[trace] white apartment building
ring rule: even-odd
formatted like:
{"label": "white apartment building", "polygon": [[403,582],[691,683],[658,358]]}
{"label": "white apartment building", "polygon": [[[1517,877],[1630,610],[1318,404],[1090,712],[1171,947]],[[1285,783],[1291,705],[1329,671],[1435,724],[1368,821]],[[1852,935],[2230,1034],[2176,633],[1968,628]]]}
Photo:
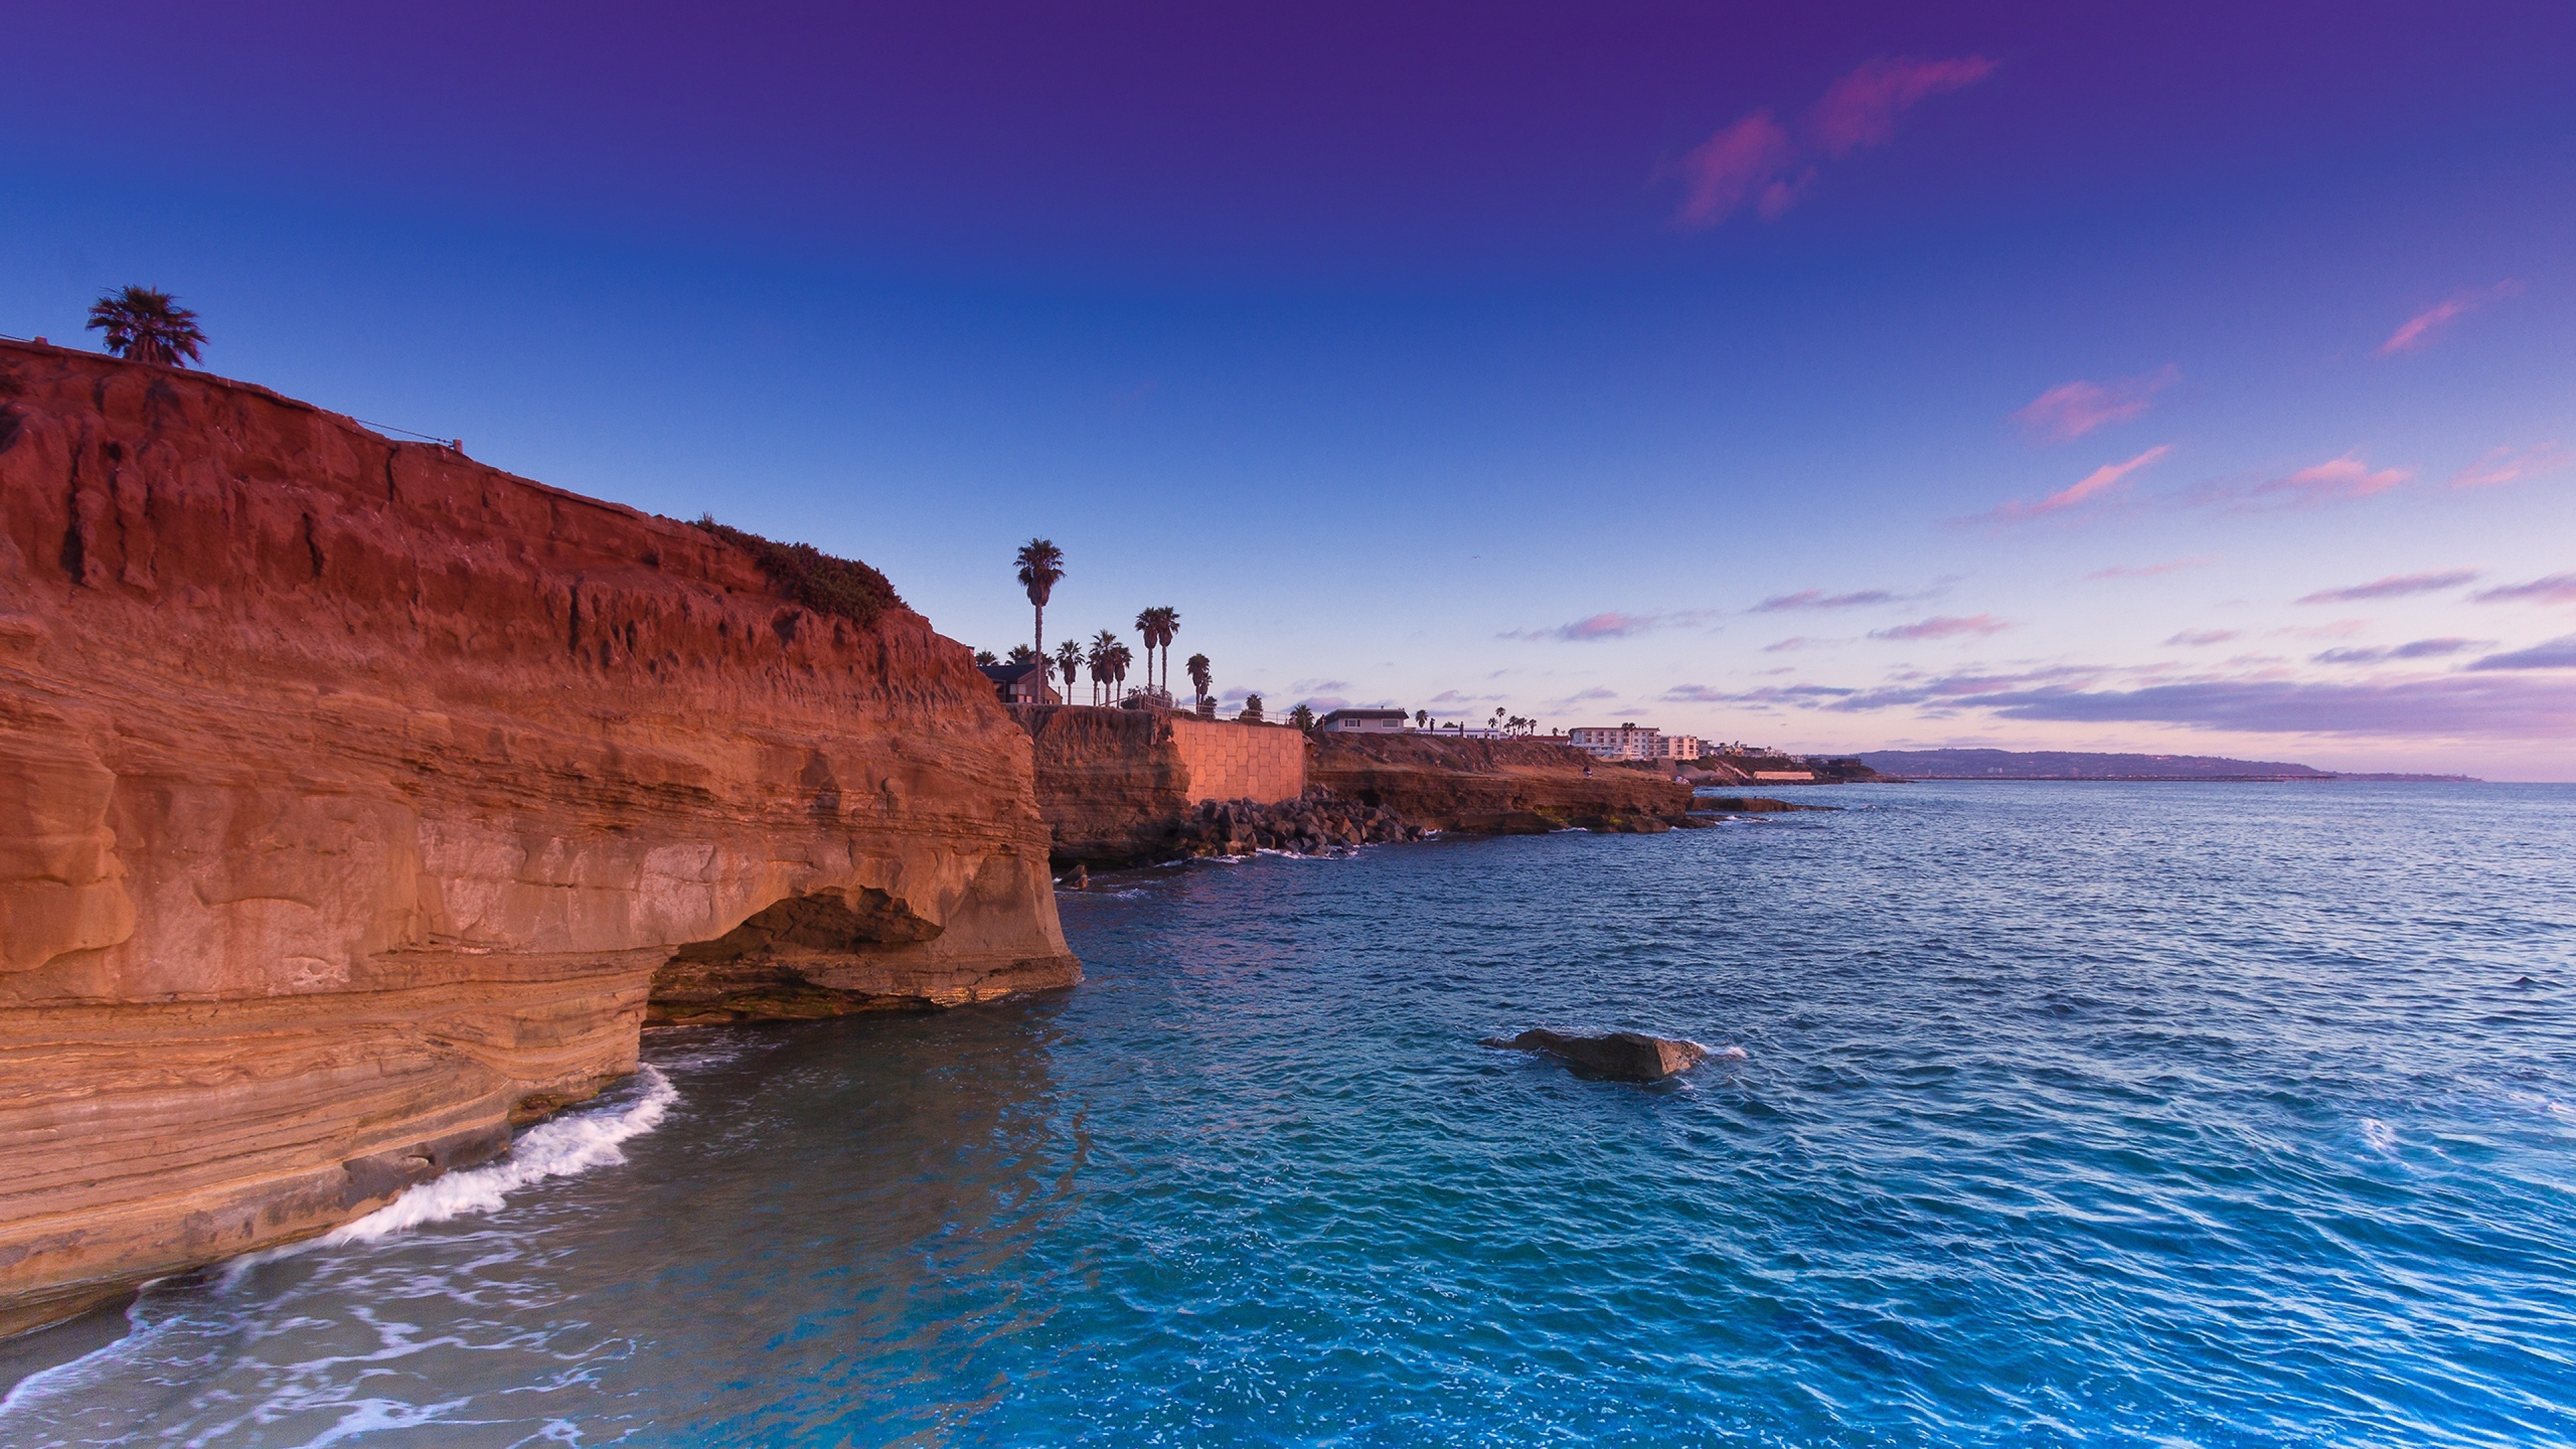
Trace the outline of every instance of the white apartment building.
{"label": "white apartment building", "polygon": [[1579,727],[1568,730],[1565,742],[1600,759],[1652,761],[1675,763],[1696,762],[1703,751],[1700,737],[1688,735],[1667,735],[1651,727],[1642,727],[1631,722],[1615,727]]}
{"label": "white apartment building", "polygon": [[1657,751],[1660,732],[1650,727],[1641,727],[1631,722],[1615,727],[1575,727],[1567,731],[1566,743],[1604,760],[1650,760],[1659,758]]}

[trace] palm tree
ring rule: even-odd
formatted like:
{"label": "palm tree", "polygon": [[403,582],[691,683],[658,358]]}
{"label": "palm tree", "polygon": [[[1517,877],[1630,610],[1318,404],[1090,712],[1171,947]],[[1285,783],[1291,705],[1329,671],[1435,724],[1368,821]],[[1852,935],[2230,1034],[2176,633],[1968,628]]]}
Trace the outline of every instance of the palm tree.
{"label": "palm tree", "polygon": [[1302,702],[1293,708],[1289,717],[1289,723],[1300,731],[1310,733],[1314,730],[1316,717],[1310,706]]}
{"label": "palm tree", "polygon": [[1263,721],[1264,701],[1258,693],[1246,695],[1239,717],[1248,722],[1259,723]]}
{"label": "palm tree", "polygon": [[1112,676],[1116,688],[1113,698],[1113,703],[1124,694],[1123,686],[1129,666],[1135,656],[1124,643],[1113,638],[1109,646],[1109,657]]}
{"label": "palm tree", "polygon": [[1212,679],[1210,662],[1203,653],[1195,653],[1185,664],[1185,669],[1193,683],[1196,700],[1203,700],[1209,695]]}
{"label": "palm tree", "polygon": [[974,660],[979,667],[987,667],[995,665],[1000,661],[992,651],[980,649],[975,651]]}
{"label": "palm tree", "polygon": [[130,285],[119,292],[103,293],[90,310],[87,329],[105,331],[107,349],[113,354],[133,361],[180,367],[197,360],[206,338],[193,311],[177,306],[171,294],[153,289]]}
{"label": "palm tree", "polygon": [[1076,682],[1084,660],[1084,652],[1079,642],[1067,639],[1061,643],[1054,657],[1056,668],[1062,675],[1065,682],[1064,699],[1069,702],[1071,689]]}
{"label": "palm tree", "polygon": [[1096,634],[1087,651],[1086,660],[1094,687],[1094,704],[1102,703],[1105,696],[1105,689],[1112,672],[1112,651],[1124,646],[1113,632],[1105,629]]}
{"label": "palm tree", "polygon": [[1014,645],[1009,654],[1009,662],[1016,664],[1024,664],[1038,661],[1043,657],[1035,652],[1030,646]]}
{"label": "palm tree", "polygon": [[1043,657],[1043,610],[1051,594],[1052,587],[1064,576],[1062,551],[1048,539],[1034,538],[1020,548],[1016,556],[1017,576],[1035,610],[1035,634],[1033,652]]}
{"label": "palm tree", "polygon": [[1156,648],[1163,649],[1164,667],[1163,686],[1168,693],[1169,646],[1175,637],[1180,616],[1176,608],[1169,606],[1154,606],[1141,611],[1136,619],[1134,628],[1143,636],[1147,651],[1147,687],[1154,685],[1153,653]]}
{"label": "palm tree", "polygon": [[1414,716],[1417,729],[1424,729],[1428,728],[1429,718],[1428,711],[1424,709],[1417,709]]}

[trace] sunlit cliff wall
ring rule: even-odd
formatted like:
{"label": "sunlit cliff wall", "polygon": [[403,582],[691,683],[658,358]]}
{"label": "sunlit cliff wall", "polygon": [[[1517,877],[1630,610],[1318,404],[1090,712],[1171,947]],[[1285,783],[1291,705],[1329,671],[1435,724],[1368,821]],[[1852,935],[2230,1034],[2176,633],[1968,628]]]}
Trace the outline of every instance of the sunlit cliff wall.
{"label": "sunlit cliff wall", "polygon": [[701,530],[511,477],[443,448],[398,443],[258,388],[71,351],[0,343],[0,1332],[62,1314],[128,1281],[304,1234],[371,1209],[411,1182],[501,1149],[509,1127],[628,1072],[657,979],[689,1017],[743,1017],[790,987],[796,1010],[955,1003],[1078,980],[1056,920],[1027,735],[1009,720],[965,652],[898,603],[861,620],[791,603],[746,552]]}

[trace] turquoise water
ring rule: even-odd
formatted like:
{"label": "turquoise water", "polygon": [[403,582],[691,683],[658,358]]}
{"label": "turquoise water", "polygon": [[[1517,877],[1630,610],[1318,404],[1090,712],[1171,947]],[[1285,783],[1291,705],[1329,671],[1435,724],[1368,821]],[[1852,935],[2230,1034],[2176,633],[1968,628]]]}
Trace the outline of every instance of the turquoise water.
{"label": "turquoise water", "polygon": [[[1812,795],[1854,808],[1658,837],[1564,834],[1148,871],[1062,902],[1091,983],[1060,998],[942,1015],[652,1037],[653,1071],[515,1150],[516,1175],[412,1205],[415,1222],[154,1288],[119,1343],[19,1384],[0,1417],[6,1444],[632,1444],[2576,1444],[2576,790],[2545,787],[2020,785],[1852,788]],[[1475,1040],[1528,1025],[1645,1028],[1734,1049],[1676,1086],[1591,1083]]]}

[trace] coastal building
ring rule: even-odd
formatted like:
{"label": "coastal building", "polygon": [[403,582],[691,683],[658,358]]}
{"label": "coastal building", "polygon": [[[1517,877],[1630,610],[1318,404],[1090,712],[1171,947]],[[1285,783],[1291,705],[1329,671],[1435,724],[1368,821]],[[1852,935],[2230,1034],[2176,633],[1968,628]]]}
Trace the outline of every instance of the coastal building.
{"label": "coastal building", "polygon": [[996,688],[998,697],[1006,704],[1057,704],[1063,701],[1049,683],[1049,668],[1043,661],[979,666],[980,671]]}
{"label": "coastal building", "polygon": [[1699,737],[1687,735],[1657,735],[1654,759],[1678,763],[1696,762],[1702,755],[1702,742]]}
{"label": "coastal building", "polygon": [[1566,742],[1573,747],[1603,760],[1653,760],[1664,757],[1659,753],[1660,731],[1628,722],[1616,727],[1576,727],[1568,730]]}
{"label": "coastal building", "polygon": [[1326,713],[1317,723],[1317,730],[1335,732],[1395,732],[1405,729],[1409,716],[1401,709],[1339,708]]}

